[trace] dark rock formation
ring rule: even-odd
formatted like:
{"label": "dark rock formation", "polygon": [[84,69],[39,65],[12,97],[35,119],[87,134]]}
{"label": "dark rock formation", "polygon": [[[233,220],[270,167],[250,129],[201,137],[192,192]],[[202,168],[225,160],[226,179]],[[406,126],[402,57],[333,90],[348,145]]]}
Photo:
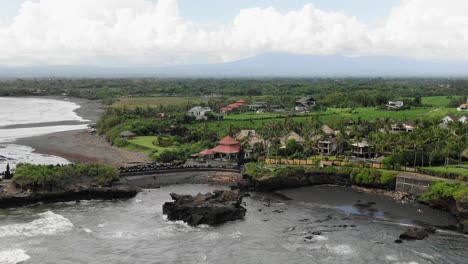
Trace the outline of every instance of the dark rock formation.
{"label": "dark rock formation", "polygon": [[103,187],[97,186],[77,186],[76,188],[61,191],[47,192],[25,192],[3,193],[0,194],[0,208],[19,207],[32,204],[39,203],[39,202],[46,203],[66,202],[82,200],[101,199],[105,200],[124,199],[135,197],[139,190],[136,188],[129,186]]}
{"label": "dark rock formation", "polygon": [[203,194],[199,194],[195,196],[187,195],[180,195],[173,193],[170,194],[174,202],[168,202],[163,205],[163,214],[167,215],[169,220],[173,221],[177,220],[181,220],[192,226],[197,226],[201,224],[215,225],[234,220],[241,219],[245,216],[246,210],[245,208],[241,206],[242,200],[242,195],[238,190],[234,191],[229,191],[219,190],[212,193]]}
{"label": "dark rock formation", "polygon": [[432,208],[446,210],[450,212],[457,217],[459,223],[458,230],[463,233],[468,234],[468,200],[464,199],[464,200],[457,201],[449,196],[445,198],[441,198],[437,200],[425,201],[422,202]]}
{"label": "dark rock formation", "polygon": [[247,191],[253,191],[268,192],[276,190],[308,186],[329,184],[347,186],[351,186],[352,182],[348,174],[329,174],[321,172],[315,172],[313,173],[299,174],[297,175],[287,176],[265,177],[267,178],[256,179],[247,175],[244,175],[244,180],[236,186],[230,187],[233,189],[238,189],[244,192]]}
{"label": "dark rock formation", "polygon": [[434,228],[430,227],[429,228],[421,229],[416,228],[410,229],[409,229],[400,235],[399,238],[401,240],[420,240],[424,239],[430,235],[428,234],[432,234],[435,233],[436,230]]}

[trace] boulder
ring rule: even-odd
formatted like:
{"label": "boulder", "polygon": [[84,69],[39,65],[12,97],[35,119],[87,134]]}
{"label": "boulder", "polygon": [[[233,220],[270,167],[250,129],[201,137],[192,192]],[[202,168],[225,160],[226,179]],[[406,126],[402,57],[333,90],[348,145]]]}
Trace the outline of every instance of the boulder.
{"label": "boulder", "polygon": [[167,215],[169,220],[174,221],[181,220],[192,226],[197,226],[202,224],[215,225],[234,220],[241,219],[245,216],[246,210],[245,208],[241,206],[242,200],[242,194],[237,190],[232,191],[222,190],[217,190],[212,193],[202,194],[197,194],[196,196],[186,195],[180,195],[173,193],[170,194],[174,202],[166,202],[163,206],[163,214]]}
{"label": "boulder", "polygon": [[435,228],[429,227],[430,228],[421,229],[417,228],[409,229],[403,233],[399,236],[399,239],[404,240],[420,240],[424,239],[430,235],[428,234],[432,234],[436,232]]}

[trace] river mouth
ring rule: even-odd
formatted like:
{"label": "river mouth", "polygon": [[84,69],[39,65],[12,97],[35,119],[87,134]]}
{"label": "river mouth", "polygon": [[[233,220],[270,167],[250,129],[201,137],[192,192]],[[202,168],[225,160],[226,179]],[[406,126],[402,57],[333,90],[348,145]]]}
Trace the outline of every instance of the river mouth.
{"label": "river mouth", "polygon": [[[0,252],[20,252],[23,259],[30,258],[23,263],[274,263],[420,263],[464,263],[468,256],[466,249],[467,237],[453,232],[439,231],[425,240],[397,244],[393,242],[407,227],[392,219],[380,219],[364,215],[358,215],[330,206],[301,201],[283,199],[274,194],[254,193],[244,200],[247,213],[245,219],[213,227],[206,226],[190,227],[181,222],[169,222],[162,213],[162,204],[171,200],[169,193],[192,194],[209,192],[221,188],[207,185],[174,185],[152,190],[145,190],[132,199],[115,201],[88,201],[38,205],[21,208],[0,210]],[[342,192],[342,188],[337,186],[336,190]],[[354,203],[354,197],[347,198]],[[287,190],[293,192],[300,189]]]}

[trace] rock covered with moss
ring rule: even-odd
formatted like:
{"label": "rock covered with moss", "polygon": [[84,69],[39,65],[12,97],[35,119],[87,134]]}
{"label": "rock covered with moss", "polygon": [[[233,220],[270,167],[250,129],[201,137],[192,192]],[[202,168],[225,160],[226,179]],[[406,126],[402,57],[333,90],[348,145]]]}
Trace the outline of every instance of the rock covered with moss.
{"label": "rock covered with moss", "polygon": [[217,190],[212,193],[202,194],[198,194],[194,196],[188,195],[180,195],[173,193],[170,194],[174,201],[165,203],[163,206],[163,214],[167,215],[168,219],[172,221],[181,220],[192,226],[197,226],[202,224],[213,225],[221,224],[225,222],[244,218],[246,212],[245,208],[241,206],[242,200],[242,194],[238,191]]}

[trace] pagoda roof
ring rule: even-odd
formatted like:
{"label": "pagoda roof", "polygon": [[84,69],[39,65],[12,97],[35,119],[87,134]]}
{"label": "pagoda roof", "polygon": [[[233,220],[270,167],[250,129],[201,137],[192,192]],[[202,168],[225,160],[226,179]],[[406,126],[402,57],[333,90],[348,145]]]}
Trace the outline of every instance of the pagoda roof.
{"label": "pagoda roof", "polygon": [[219,143],[220,145],[229,146],[235,145],[239,145],[239,142],[237,141],[233,138],[229,136],[226,136],[226,137],[220,140]]}
{"label": "pagoda roof", "polygon": [[240,146],[238,145],[220,145],[216,147],[210,150],[215,153],[232,154],[239,153],[240,151]]}

